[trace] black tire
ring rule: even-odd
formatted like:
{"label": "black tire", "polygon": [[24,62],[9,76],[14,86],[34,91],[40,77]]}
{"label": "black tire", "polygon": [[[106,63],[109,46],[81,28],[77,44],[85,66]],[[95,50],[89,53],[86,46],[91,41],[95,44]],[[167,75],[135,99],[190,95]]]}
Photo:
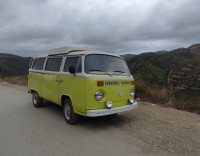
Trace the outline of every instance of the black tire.
{"label": "black tire", "polygon": [[78,114],[74,113],[73,107],[70,99],[66,99],[64,102],[63,106],[63,110],[64,116],[65,119],[68,124],[76,124],[77,123],[79,118]]}
{"label": "black tire", "polygon": [[39,97],[38,93],[37,92],[33,92],[32,96],[32,100],[33,106],[37,108],[42,107],[43,103],[43,99]]}

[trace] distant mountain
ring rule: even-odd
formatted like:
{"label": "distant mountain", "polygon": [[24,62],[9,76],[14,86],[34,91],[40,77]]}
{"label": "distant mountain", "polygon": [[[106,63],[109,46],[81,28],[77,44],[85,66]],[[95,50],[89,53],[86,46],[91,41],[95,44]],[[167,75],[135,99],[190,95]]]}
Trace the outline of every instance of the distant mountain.
{"label": "distant mountain", "polygon": [[184,89],[188,88],[195,89],[200,89],[200,44],[196,44],[191,46],[187,48],[181,48],[177,49],[167,52],[161,53],[163,52],[151,53],[144,53],[133,57],[127,61],[131,71],[135,76],[139,76],[146,81],[153,85],[156,85],[169,87],[173,87],[173,89],[179,88]]}
{"label": "distant mountain", "polygon": [[132,59],[133,56],[137,56],[136,55],[130,54],[127,54],[123,55],[119,55],[122,57],[127,61],[131,59]]}
{"label": "distant mountain", "polygon": [[161,90],[162,89],[166,89],[169,95],[169,99],[173,97],[182,101],[192,101],[192,103],[199,103],[198,107],[200,112],[200,44],[196,44],[186,48],[181,48],[170,51],[142,53],[142,54],[134,56],[130,59],[130,57],[127,61],[128,65],[131,72],[137,79],[141,80],[150,87],[150,90],[155,89]]}
{"label": "distant mountain", "polygon": [[22,57],[15,55],[10,54],[0,53],[0,77],[10,76],[23,75],[27,75],[28,73],[29,63],[31,59],[30,57]]}

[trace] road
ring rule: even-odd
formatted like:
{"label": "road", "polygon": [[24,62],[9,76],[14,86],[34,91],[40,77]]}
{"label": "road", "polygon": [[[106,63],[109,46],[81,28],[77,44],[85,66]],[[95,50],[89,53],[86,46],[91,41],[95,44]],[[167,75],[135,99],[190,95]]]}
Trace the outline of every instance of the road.
{"label": "road", "polygon": [[33,156],[44,155],[53,156],[57,155],[78,156],[82,155],[97,156],[99,155],[104,156],[108,155],[123,156],[140,156],[173,155],[166,151],[142,141],[116,127],[111,125],[102,118],[83,118],[79,124],[75,125],[68,125],[64,120],[61,108],[48,102],[45,107],[39,108],[33,108],[31,101],[31,95],[26,92],[26,88],[7,85],[5,84],[0,84],[0,156]]}

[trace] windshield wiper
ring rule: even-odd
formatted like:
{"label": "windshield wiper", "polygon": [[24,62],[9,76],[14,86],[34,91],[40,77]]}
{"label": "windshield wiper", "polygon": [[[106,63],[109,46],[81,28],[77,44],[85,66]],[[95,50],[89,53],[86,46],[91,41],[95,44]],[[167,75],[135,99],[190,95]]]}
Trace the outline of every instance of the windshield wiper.
{"label": "windshield wiper", "polygon": [[112,71],[115,72],[125,73],[126,72],[120,71]]}
{"label": "windshield wiper", "polygon": [[89,72],[102,72],[112,76],[112,74],[108,72],[101,70],[89,70]]}
{"label": "windshield wiper", "polygon": [[113,71],[113,73],[117,72],[122,74],[123,76],[123,74],[128,75],[130,75],[122,71]]}
{"label": "windshield wiper", "polygon": [[104,72],[106,71],[98,70],[89,70],[89,72],[96,72],[94,71],[100,72]]}

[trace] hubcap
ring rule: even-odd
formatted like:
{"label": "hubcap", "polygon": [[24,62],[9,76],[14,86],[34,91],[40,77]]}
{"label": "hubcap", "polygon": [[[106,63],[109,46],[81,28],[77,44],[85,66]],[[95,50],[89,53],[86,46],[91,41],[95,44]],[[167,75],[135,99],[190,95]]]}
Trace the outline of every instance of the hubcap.
{"label": "hubcap", "polygon": [[34,93],[33,99],[33,103],[36,104],[37,102],[37,98],[38,98],[36,93]]}
{"label": "hubcap", "polygon": [[67,120],[70,120],[70,114],[71,114],[69,105],[67,103],[65,106],[65,115]]}

